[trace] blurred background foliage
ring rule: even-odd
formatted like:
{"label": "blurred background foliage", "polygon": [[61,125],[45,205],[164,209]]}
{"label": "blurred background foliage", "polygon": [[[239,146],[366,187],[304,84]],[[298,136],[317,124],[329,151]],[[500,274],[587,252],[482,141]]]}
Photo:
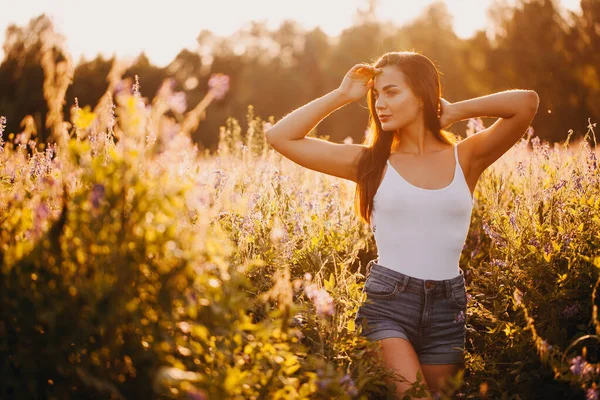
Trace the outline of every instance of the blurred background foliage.
{"label": "blurred background foliage", "polygon": [[[219,128],[229,116],[244,122],[249,103],[253,105],[257,114],[278,119],[292,110],[336,88],[347,70],[356,63],[372,61],[385,51],[417,50],[436,62],[442,73],[443,96],[452,102],[514,88],[534,89],[540,96],[540,111],[532,125],[545,141],[553,142],[565,139],[570,128],[577,138],[583,136],[587,128],[587,119],[597,120],[600,114],[599,96],[600,92],[600,3],[596,0],[581,0],[581,14],[569,12],[565,18],[554,0],[518,0],[513,4],[498,0],[490,6],[491,36],[480,30],[473,37],[463,40],[453,32],[451,16],[444,2],[431,3],[418,18],[402,26],[384,24],[375,18],[376,1],[371,1],[369,10],[356,12],[354,26],[331,38],[318,28],[308,31],[292,20],[286,20],[275,30],[268,30],[265,22],[253,22],[228,37],[221,37],[202,29],[197,36],[197,48],[193,51],[184,49],[164,68],[153,66],[143,53],[129,65],[123,76],[132,78],[137,74],[143,84],[142,93],[152,99],[165,77],[174,77],[177,90],[185,92],[188,104],[198,103],[211,73],[216,70],[230,76],[232,83],[228,95],[214,104],[211,112],[194,131],[192,138],[203,148],[216,149]],[[39,142],[48,139],[48,129],[44,126],[46,107],[42,91],[43,74],[40,63],[44,39],[60,50],[66,41],[54,32],[53,24],[44,14],[22,26],[9,26],[3,45],[5,57],[0,66],[0,109],[7,118],[6,135],[20,132],[22,119],[31,113],[36,124]],[[81,106],[96,104],[107,88],[107,75],[115,60],[99,56],[92,60],[81,60],[76,66],[73,80],[66,97],[69,107],[77,96]],[[334,113],[319,125],[318,133],[338,142],[349,136],[358,142],[362,140],[368,116],[365,101],[350,104]],[[465,121],[450,128],[456,132],[464,132]]]}

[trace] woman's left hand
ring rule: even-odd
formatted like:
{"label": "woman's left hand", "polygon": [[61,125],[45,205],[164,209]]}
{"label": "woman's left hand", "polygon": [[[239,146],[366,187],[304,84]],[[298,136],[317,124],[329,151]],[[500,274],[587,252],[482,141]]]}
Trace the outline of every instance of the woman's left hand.
{"label": "woman's left hand", "polygon": [[455,122],[452,118],[451,111],[451,103],[444,99],[445,98],[440,98],[440,104],[441,108],[440,115],[439,119],[441,128],[444,129],[451,125],[451,124]]}

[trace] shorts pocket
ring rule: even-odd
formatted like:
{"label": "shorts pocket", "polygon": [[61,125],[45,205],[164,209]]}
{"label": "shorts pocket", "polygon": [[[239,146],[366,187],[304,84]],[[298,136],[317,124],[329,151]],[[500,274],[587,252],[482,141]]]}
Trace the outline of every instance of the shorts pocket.
{"label": "shorts pocket", "polygon": [[453,304],[462,309],[466,309],[467,304],[466,291],[465,285],[460,285],[462,286],[453,288],[451,294],[450,299]]}
{"label": "shorts pocket", "polygon": [[370,274],[366,281],[364,285],[364,290],[368,297],[382,299],[390,298],[396,294],[399,290],[399,284],[394,281],[388,281]]}

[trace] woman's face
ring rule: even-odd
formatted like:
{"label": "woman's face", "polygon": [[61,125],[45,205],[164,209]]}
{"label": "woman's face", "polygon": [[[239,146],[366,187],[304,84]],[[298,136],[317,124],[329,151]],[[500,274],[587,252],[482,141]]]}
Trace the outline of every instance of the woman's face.
{"label": "woman's face", "polygon": [[374,76],[374,85],[372,89],[375,99],[375,109],[381,123],[384,131],[395,131],[410,123],[420,115],[421,109],[421,101],[417,98],[409,87],[404,79],[405,75],[401,72],[399,68],[393,65],[388,65],[381,68],[383,71]]}

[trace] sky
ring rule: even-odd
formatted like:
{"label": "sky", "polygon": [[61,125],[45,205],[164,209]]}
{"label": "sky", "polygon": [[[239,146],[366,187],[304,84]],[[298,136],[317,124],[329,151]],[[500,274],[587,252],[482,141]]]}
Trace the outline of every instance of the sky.
{"label": "sky", "polygon": [[[267,21],[268,29],[276,29],[285,18],[294,19],[308,29],[318,26],[330,36],[336,36],[344,29],[353,24],[353,17],[357,8],[365,9],[367,2],[363,0],[255,0],[251,1],[237,0],[171,0],[167,1],[105,0],[98,2],[75,0],[21,0],[12,2],[0,11],[0,39],[4,42],[5,30],[12,23],[23,26],[32,18],[44,13],[53,19],[56,31],[66,36],[69,49],[76,63],[82,55],[89,60],[101,53],[109,57],[114,53],[119,57],[134,57],[143,51],[156,66],[166,66],[182,48],[195,49],[197,36],[203,28],[221,36],[229,36],[250,20]],[[454,30],[459,37],[468,38],[478,30],[485,29],[487,22],[486,11],[493,0],[445,0],[449,11],[453,15]],[[401,26],[420,14],[426,6],[435,0],[379,0],[376,15],[382,21],[390,21]],[[580,12],[579,0],[559,0],[560,5],[566,10]],[[4,56],[0,48],[0,60]],[[10,0],[1,0],[5,5]],[[506,0],[511,4],[515,0]]]}

